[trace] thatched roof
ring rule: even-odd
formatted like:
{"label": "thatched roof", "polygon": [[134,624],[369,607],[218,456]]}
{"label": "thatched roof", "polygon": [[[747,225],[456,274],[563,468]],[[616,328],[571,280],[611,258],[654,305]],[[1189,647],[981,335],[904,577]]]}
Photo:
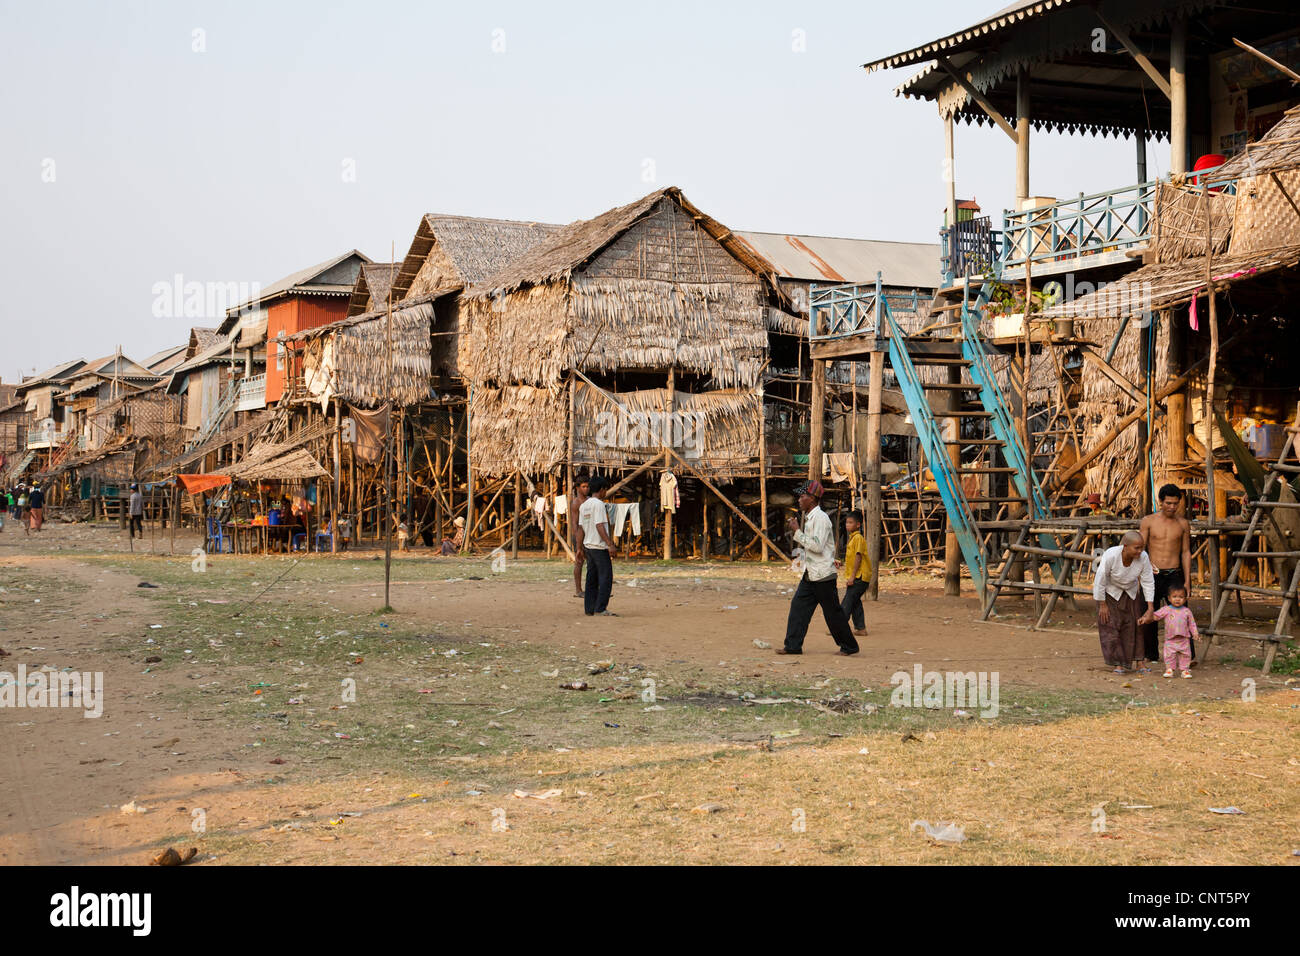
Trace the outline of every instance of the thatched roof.
{"label": "thatched roof", "polygon": [[1225,164],[1212,172],[1211,176],[1216,180],[1232,179],[1255,176],[1271,172],[1278,172],[1300,166],[1300,107],[1294,107],[1259,140],[1246,146]]}
{"label": "thatched roof", "polygon": [[385,303],[394,278],[399,267],[398,263],[364,263],[358,274],[349,304],[348,316],[358,315],[379,307]]}
{"label": "thatched roof", "polygon": [[568,367],[595,373],[638,370],[661,372],[673,367],[711,377],[710,387],[754,386],[767,350],[766,308],[776,295],[774,282],[765,279],[756,259],[725,228],[690,206],[676,189],[666,189],[589,221],[566,227],[503,272],[461,295],[458,369],[473,383],[554,385]]}
{"label": "thatched roof", "polygon": [[217,470],[216,474],[221,474],[244,480],[303,480],[328,476],[329,472],[304,448],[297,448],[283,454],[260,458],[255,461],[245,460],[233,465]]}
{"label": "thatched roof", "polygon": [[403,301],[401,307],[392,309],[391,340],[387,309],[370,312],[338,321],[304,333],[304,379],[307,391],[315,400],[324,401],[338,396],[355,405],[373,407],[386,401],[390,395],[399,405],[413,404],[431,397],[432,383],[431,336],[435,301],[441,296],[430,295]]}
{"label": "thatched roof", "polygon": [[693,217],[707,232],[756,275],[768,277],[775,289],[776,277],[770,264],[758,256],[729,229],[691,204],[678,187],[668,187],[651,193],[632,203],[608,211],[592,219],[574,222],[556,231],[501,271],[483,279],[469,295],[483,298],[567,277],[593,258],[643,217],[649,214],[665,197],[670,197]]}
{"label": "thatched roof", "polygon": [[[1102,317],[1113,318],[1130,317],[1183,305],[1205,292],[1206,262],[1204,256],[1171,263],[1158,263],[1145,266],[1103,288],[1075,300],[1057,305],[1043,311],[1043,319]],[[1300,245],[1291,245],[1265,252],[1213,257],[1211,264],[1215,286],[1219,289],[1247,281],[1260,275],[1300,265]]]}
{"label": "thatched roof", "polygon": [[448,288],[461,288],[481,281],[502,269],[562,227],[554,224],[429,213],[423,216],[411,245],[392,283],[392,290],[395,302],[408,295],[415,279],[436,245],[456,275],[449,278]]}
{"label": "thatched roof", "polygon": [[224,338],[216,328],[208,328],[192,327],[189,342],[186,352],[185,358],[190,359],[205,351]]}

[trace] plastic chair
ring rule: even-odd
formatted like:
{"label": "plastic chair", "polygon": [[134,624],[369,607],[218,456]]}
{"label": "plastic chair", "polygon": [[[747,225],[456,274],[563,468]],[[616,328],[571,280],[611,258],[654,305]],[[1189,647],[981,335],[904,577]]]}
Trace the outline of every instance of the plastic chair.
{"label": "plastic chair", "polygon": [[317,552],[332,551],[333,547],[333,536],[331,532],[317,532],[315,536]]}
{"label": "plastic chair", "polygon": [[304,532],[297,532],[292,535],[291,542],[291,551],[307,550],[307,534]]}
{"label": "plastic chair", "polygon": [[233,539],[229,539],[224,535],[224,530],[221,522],[217,519],[209,517],[207,521],[207,533],[206,550],[213,554],[212,545],[216,544],[215,553],[224,553],[225,545],[228,539],[230,545],[230,553],[234,553],[234,544]]}

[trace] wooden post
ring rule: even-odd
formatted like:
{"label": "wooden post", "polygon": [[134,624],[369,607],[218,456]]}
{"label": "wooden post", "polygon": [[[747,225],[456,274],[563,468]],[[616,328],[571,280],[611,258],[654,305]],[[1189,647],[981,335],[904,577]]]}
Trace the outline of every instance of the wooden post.
{"label": "wooden post", "polygon": [[703,552],[700,560],[706,561],[710,559],[710,538],[709,515],[708,494],[707,490],[701,495],[703,528],[702,539],[702,546]]}
{"label": "wooden post", "polygon": [[868,555],[872,568],[867,594],[873,601],[878,600],[879,586],[879,568],[881,561],[882,494],[881,485],[881,417],[883,398],[883,378],[884,352],[876,348],[870,353],[868,402],[867,445],[866,449],[864,519]]}
{"label": "wooden post", "polygon": [[[569,376],[569,404],[566,471],[566,501],[570,507],[566,508],[564,531],[565,536],[572,536],[573,531],[569,517],[572,512],[572,505],[576,492],[574,463],[576,436],[576,377],[571,370]],[[557,534],[558,536],[558,515],[556,519]]]}
{"label": "wooden post", "polygon": [[811,393],[809,427],[810,438],[809,447],[808,476],[809,480],[820,480],[822,476],[824,436],[826,364],[824,360],[813,358],[811,362]]}
{"label": "wooden post", "polygon": [[341,435],[341,402],[335,400],[335,431],[333,445],[333,456],[334,476],[332,502],[331,553],[337,553],[339,541],[339,523],[341,518],[342,470]]}
{"label": "wooden post", "polygon": [[467,401],[465,413],[465,431],[467,496],[465,534],[461,548],[462,553],[469,550],[471,544],[472,530],[474,526],[474,476],[472,466],[471,422],[471,413],[473,388],[471,384],[467,393]]}
{"label": "wooden post", "polygon": [[[1016,160],[1016,192],[1018,203],[1018,210],[1025,208],[1022,200],[1027,200],[1030,194],[1029,178],[1030,107],[1029,84],[1029,70],[1023,67],[1017,74],[1016,99],[1016,131],[1017,137]],[[1026,254],[1032,249],[1032,241],[1026,238]]]}
{"label": "wooden post", "polygon": [[1141,326],[1139,330],[1139,382],[1145,399],[1144,406],[1146,410],[1138,423],[1138,445],[1142,452],[1143,460],[1142,464],[1144,479],[1139,498],[1139,503],[1143,514],[1150,514],[1152,510],[1152,485],[1154,480],[1149,443],[1148,413],[1152,406],[1151,398],[1153,385],[1148,369],[1151,358],[1151,327]]}
{"label": "wooden post", "polygon": [[[1182,462],[1187,459],[1186,433],[1187,429],[1187,406],[1185,389],[1180,389],[1166,398],[1166,421],[1167,459],[1170,464]],[[1164,327],[1168,330],[1168,378],[1176,378],[1183,372],[1186,335],[1184,323],[1173,320],[1172,312],[1166,311],[1162,314]]]}
{"label": "wooden post", "polygon": [[[1207,524],[1211,537],[1208,549],[1211,584],[1211,607],[1217,611],[1211,622],[1211,630],[1218,629],[1217,610],[1220,605],[1221,570],[1224,559],[1219,544],[1217,530],[1220,501],[1215,482],[1214,452],[1216,429],[1216,420],[1214,411],[1219,333],[1212,267],[1211,240],[1212,235],[1210,206],[1208,187],[1202,191],[1206,236],[1206,283],[1211,341],[1209,354],[1205,396],[1205,409],[1207,429],[1205,450],[1208,507]],[[1213,636],[1209,642],[1202,642],[1200,655],[1203,660]],[[1185,46],[1185,24],[1179,24],[1183,31],[1183,41]]]}
{"label": "wooden post", "polygon": [[851,400],[850,429],[850,446],[852,465],[852,474],[850,492],[850,510],[857,509],[859,494],[858,484],[859,466],[857,452],[857,388],[856,361],[850,362]]}
{"label": "wooden post", "polygon": [[768,529],[767,453],[765,420],[764,389],[761,382],[758,386],[759,410],[759,474],[761,517],[760,526],[763,533],[763,538],[761,548],[761,558],[764,563],[769,559],[769,550],[766,538]]}
{"label": "wooden post", "polygon": [[[962,555],[958,539],[953,527],[951,516],[948,516],[945,537],[945,558],[944,595],[950,597],[960,597]],[[949,460],[955,472],[961,465],[961,444],[953,444],[948,446]],[[947,367],[947,381],[951,384],[961,383],[961,366],[953,365]],[[960,392],[949,388],[946,404],[949,410],[955,410],[960,404]],[[948,419],[945,426],[952,428],[954,439],[960,439],[960,421],[956,419]]]}
{"label": "wooden post", "polygon": [[[953,116],[950,114],[944,117],[944,142],[945,146],[944,171],[947,198],[946,205],[946,224],[950,230],[954,227],[957,221],[957,207],[955,177],[955,137]],[[949,256],[953,255],[953,250],[950,245]]]}
{"label": "wooden post", "polygon": [[521,473],[517,470],[515,474],[514,487],[514,511],[511,523],[511,559],[518,559],[518,542],[520,530],[520,515],[522,503]]}
{"label": "wooden post", "polygon": [[[665,415],[668,434],[664,447],[666,452],[669,448],[671,443],[671,422],[675,404],[675,366],[669,369],[667,384],[667,393]],[[674,511],[664,511],[664,529],[663,560],[668,561],[672,559],[672,536]],[[665,464],[669,461],[665,455]]]}
{"label": "wooden post", "polygon": [[1171,26],[1169,83],[1170,87],[1170,149],[1170,173],[1176,176],[1188,172],[1189,139],[1188,135],[1187,62],[1187,22],[1182,19],[1175,19]]}

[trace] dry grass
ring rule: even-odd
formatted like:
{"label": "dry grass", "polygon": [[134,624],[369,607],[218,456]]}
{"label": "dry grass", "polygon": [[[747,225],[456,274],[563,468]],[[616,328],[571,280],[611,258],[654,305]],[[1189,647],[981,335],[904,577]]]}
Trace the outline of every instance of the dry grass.
{"label": "dry grass", "polygon": [[[1283,864],[1300,841],[1300,781],[1294,691],[1206,710],[1131,711],[1031,727],[969,727],[905,742],[896,734],[748,746],[670,745],[589,749],[567,753],[524,753],[447,765],[443,780],[385,774],[358,780],[263,788],[277,810],[233,833],[223,830],[213,810],[204,849],[223,863],[457,862],[644,863]],[[957,821],[969,838],[961,846],[941,846],[908,829],[914,819]],[[561,789],[562,795],[545,801],[512,796],[514,789]],[[515,781],[471,797],[476,779],[509,776]],[[1106,833],[1093,832],[1093,807],[1104,807]],[[1211,815],[1207,808],[1234,805],[1246,816]],[[504,810],[508,831],[493,831],[493,810]],[[792,830],[797,809],[805,814],[806,832]],[[726,808],[707,814],[694,809],[709,802]]]}

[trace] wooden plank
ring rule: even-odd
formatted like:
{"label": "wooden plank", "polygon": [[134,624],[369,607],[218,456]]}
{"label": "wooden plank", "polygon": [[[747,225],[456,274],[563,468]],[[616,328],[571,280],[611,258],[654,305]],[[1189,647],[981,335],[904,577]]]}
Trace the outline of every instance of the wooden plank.
{"label": "wooden plank", "polygon": [[945,58],[939,56],[934,62],[959,84],[983,111],[1006,133],[1013,143],[1019,144],[1019,137],[1016,131],[1002,115],[980,91]]}

